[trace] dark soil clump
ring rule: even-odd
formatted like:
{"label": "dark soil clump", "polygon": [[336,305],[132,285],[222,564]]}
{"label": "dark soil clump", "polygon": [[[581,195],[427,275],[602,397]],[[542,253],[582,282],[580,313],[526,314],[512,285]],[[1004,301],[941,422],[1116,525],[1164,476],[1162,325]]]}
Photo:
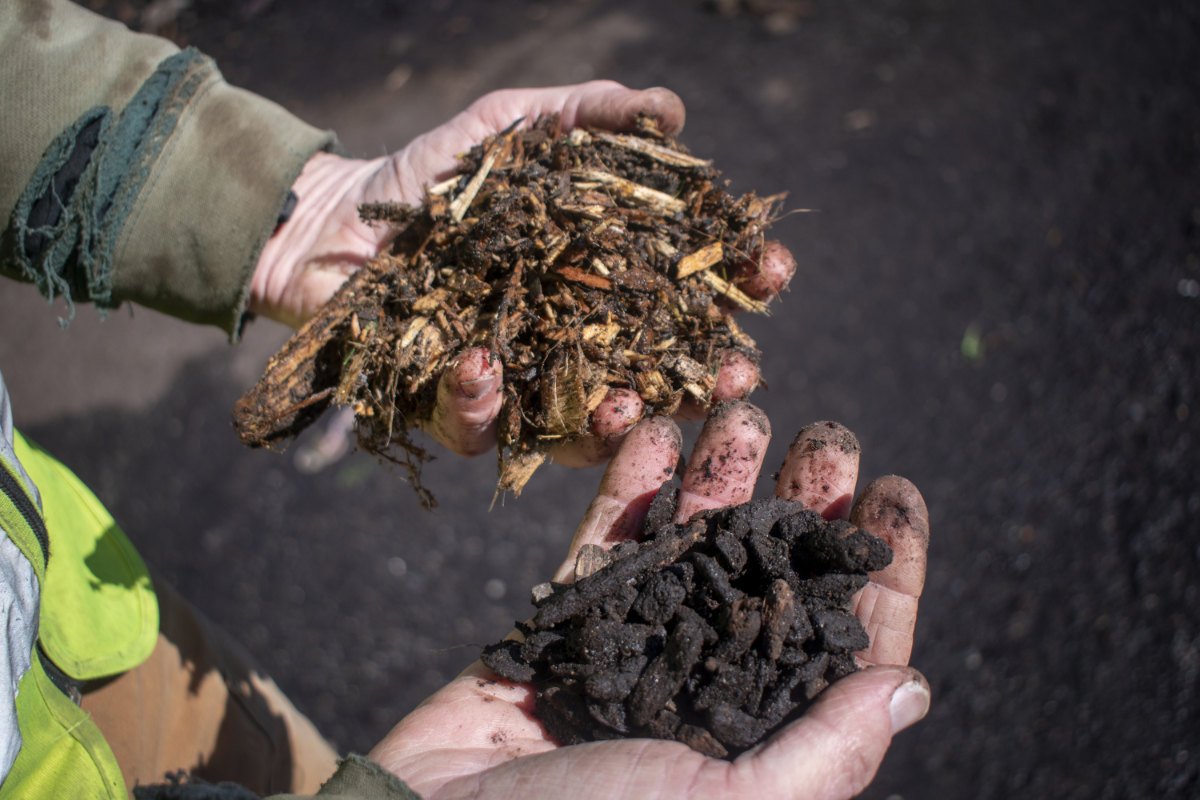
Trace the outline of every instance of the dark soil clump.
{"label": "dark soil clump", "polygon": [[332,403],[355,408],[359,444],[365,449],[408,464],[415,479],[424,456],[406,432],[431,415],[439,376],[466,347],[484,347],[504,365],[503,407],[499,419],[500,490],[519,493],[552,445],[586,435],[592,413],[613,387],[637,391],[650,414],[673,414],[686,398],[708,406],[723,353],[736,349],[757,362],[757,346],[730,318],[731,308],[765,313],[765,305],[740,289],[758,273],[765,227],[775,218],[781,197],[732,196],[721,187],[720,173],[644,120],[632,135],[579,129],[563,135],[554,117],[490,138],[467,154],[460,175],[430,190],[421,208],[377,204],[360,210],[365,220],[396,226],[393,249],[353,275],[331,301],[271,360],[260,383],[235,407],[235,425],[246,444],[271,445],[299,433]]}
{"label": "dark soil clump", "polygon": [[606,565],[589,574],[588,569],[602,562],[590,547],[580,554],[573,585],[541,585],[533,591],[537,610],[531,621],[517,624],[525,641],[504,641],[485,648],[481,661],[504,679],[535,684],[537,716],[561,744],[627,737],[674,739],[712,757],[731,758],[756,744],[783,723],[799,715],[827,684],[857,670],[853,654],[868,647],[868,636],[848,607],[853,594],[867,583],[867,574],[889,565],[893,554],[885,542],[843,521],[827,521],[797,503],[772,499],[701,514],[684,526],[661,521],[672,507],[673,490],[665,489],[657,497],[641,541],[618,544]]}

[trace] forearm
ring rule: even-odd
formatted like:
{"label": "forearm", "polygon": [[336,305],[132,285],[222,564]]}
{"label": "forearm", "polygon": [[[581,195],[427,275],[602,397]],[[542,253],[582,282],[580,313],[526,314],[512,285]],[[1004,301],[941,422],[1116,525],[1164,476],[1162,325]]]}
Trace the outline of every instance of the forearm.
{"label": "forearm", "polygon": [[248,282],[262,246],[272,231],[292,183],[312,153],[332,146],[333,136],[304,124],[275,104],[226,84],[211,61],[194,51],[181,52],[164,40],[137,34],[62,0],[11,0],[0,6],[0,133],[0,202],[5,228],[0,244],[0,272],[36,283],[43,294],[112,307],[129,300],[193,321],[218,325],[236,336],[245,306]]}

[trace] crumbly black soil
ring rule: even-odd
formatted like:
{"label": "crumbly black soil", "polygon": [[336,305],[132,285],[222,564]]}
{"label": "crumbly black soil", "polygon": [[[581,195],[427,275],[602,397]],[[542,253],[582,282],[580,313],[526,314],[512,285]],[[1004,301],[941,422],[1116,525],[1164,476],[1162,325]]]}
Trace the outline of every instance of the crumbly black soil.
{"label": "crumbly black soil", "polygon": [[536,685],[536,713],[551,735],[564,745],[629,736],[678,740],[711,757],[733,758],[800,713],[831,682],[857,670],[853,654],[868,647],[868,636],[848,607],[853,594],[867,583],[867,574],[889,565],[893,553],[884,541],[845,522],[827,521],[797,503],[772,498],[700,515],[684,526],[672,524],[675,491],[666,489],[658,494],[644,525],[642,542],[624,542],[608,553],[589,546],[579,556],[574,584],[535,587],[536,612],[530,622],[517,624],[524,641],[506,640],[484,648],[482,662],[503,678]]}
{"label": "crumbly black soil", "polygon": [[612,387],[637,390],[649,413],[672,414],[687,397],[707,406],[724,350],[738,350],[757,361],[756,344],[731,320],[730,308],[765,313],[765,305],[738,288],[756,271],[765,228],[775,216],[780,197],[732,196],[722,188],[718,171],[644,120],[632,135],[583,130],[561,133],[555,117],[490,138],[465,156],[461,175],[430,190],[421,208],[379,204],[361,209],[365,220],[397,227],[393,249],[356,273],[330,302],[271,360],[260,383],[237,403],[234,422],[245,443],[267,446],[297,434],[332,403],[355,408],[359,443],[366,450],[407,461],[416,476],[423,455],[406,433],[433,411],[438,378],[464,348],[484,345],[504,366],[503,408],[499,420],[500,489],[518,494],[552,445],[586,435],[590,415]]}

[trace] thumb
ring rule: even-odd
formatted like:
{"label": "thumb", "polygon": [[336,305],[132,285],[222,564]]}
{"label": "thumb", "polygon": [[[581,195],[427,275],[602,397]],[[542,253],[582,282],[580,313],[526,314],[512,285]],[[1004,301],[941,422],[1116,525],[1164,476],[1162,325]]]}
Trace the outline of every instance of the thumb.
{"label": "thumb", "polygon": [[925,717],[930,703],[930,689],[923,675],[908,667],[872,667],[839,680],[828,688],[800,720],[782,730],[759,749],[748,752],[735,763],[735,771],[759,797],[802,797],[814,800],[840,800],[858,795],[874,777],[895,734]]}

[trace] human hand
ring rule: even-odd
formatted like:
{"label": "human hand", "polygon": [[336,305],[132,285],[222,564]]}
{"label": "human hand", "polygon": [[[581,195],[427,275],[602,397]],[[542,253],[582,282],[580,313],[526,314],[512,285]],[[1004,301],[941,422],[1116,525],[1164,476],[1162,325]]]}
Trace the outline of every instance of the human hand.
{"label": "human hand", "polygon": [[[804,716],[731,762],[708,758],[675,741],[633,739],[560,747],[532,715],[534,688],[501,680],[477,662],[403,720],[372,750],[371,757],[430,800],[468,796],[528,800],[539,797],[606,798],[635,797],[797,797],[829,800],[857,795],[873,779],[894,734],[923,718],[929,706],[929,689],[922,676],[906,666],[924,577],[928,531],[927,512],[919,492],[906,480],[893,476],[874,481],[852,505],[860,450],[852,434],[837,423],[819,423],[804,429],[792,444],[776,485],[776,496],[799,501],[829,518],[844,516],[888,542],[895,554],[891,566],[875,574],[855,600],[855,612],[872,638],[869,649],[858,656],[865,669],[830,685]],[[587,511],[556,580],[571,581],[576,554],[585,543],[609,546],[635,535],[659,486],[671,475],[680,449],[679,431],[669,420],[654,418],[641,422],[623,442],[601,481],[599,494]],[[749,501],[770,436],[765,414],[745,402],[718,407],[700,434],[682,481],[676,521],[683,521],[698,511]]]}
{"label": "human hand", "polygon": [[[419,137],[391,156],[370,160],[349,159],[330,154],[317,154],[308,162],[293,188],[299,200],[290,220],[266,243],[251,283],[249,310],[298,328],[330,298],[347,277],[388,246],[394,233],[386,227],[362,223],[357,209],[364,203],[391,202],[421,205],[426,188],[456,173],[459,155],[523,117],[528,122],[557,112],[565,129],[580,126],[632,130],[640,113],[653,116],[663,131],[677,134],[684,126],[685,110],[679,97],[664,88],[635,91],[609,81],[596,81],[573,86],[499,91],[484,96],[447,123]],[[501,365],[483,348],[462,351],[440,379],[436,409],[423,427],[446,448],[464,455],[480,454],[495,446],[497,417],[502,403]],[[643,405],[636,392],[617,389],[593,413],[591,436],[557,448],[550,454],[557,462],[578,466],[597,463],[611,455],[619,439],[642,417]],[[754,267],[749,262],[736,285],[754,298],[768,300],[784,288],[796,268],[793,257],[778,242],[769,242]],[[758,368],[743,355],[733,352],[726,355],[713,395],[713,402],[743,398],[759,382]]]}

